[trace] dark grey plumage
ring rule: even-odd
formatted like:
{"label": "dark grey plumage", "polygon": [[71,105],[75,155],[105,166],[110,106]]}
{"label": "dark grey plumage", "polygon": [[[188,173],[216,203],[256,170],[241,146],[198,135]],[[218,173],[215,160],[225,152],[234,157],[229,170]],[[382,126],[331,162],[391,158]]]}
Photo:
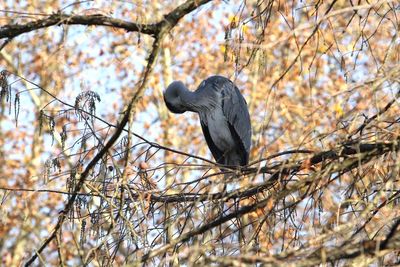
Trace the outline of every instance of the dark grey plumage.
{"label": "dark grey plumage", "polygon": [[251,124],[247,104],[237,87],[227,78],[220,76],[211,76],[200,84],[196,91],[192,92],[187,89],[182,82],[176,81],[170,84],[164,93],[164,100],[169,110],[174,113],[182,113],[186,111],[191,111],[199,114],[202,129],[207,143],[216,161],[221,164],[231,166],[243,166],[248,164],[251,141]]}

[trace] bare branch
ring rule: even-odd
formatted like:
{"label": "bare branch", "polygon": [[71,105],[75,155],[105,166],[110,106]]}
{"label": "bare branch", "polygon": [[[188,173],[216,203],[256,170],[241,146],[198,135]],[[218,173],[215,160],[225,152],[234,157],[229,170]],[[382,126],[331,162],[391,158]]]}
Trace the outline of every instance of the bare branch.
{"label": "bare branch", "polygon": [[[182,17],[191,12],[198,7],[212,0],[202,0],[200,1],[188,1],[178,7],[169,13],[165,15],[163,20],[159,22],[146,24],[136,23],[124,20],[109,17],[102,14],[86,15],[79,15],[60,13],[53,14],[45,18],[23,24],[10,24],[0,27],[0,39],[6,38],[11,39],[21,34],[53,26],[68,25],[99,26],[105,26],[123,29],[129,32],[137,32],[154,36],[158,36],[162,30],[172,29]],[[169,27],[165,25],[169,23]],[[4,43],[7,44],[8,41]]]}
{"label": "bare branch", "polygon": [[124,115],[119,124],[117,129],[101,150],[94,156],[80,176],[75,188],[64,209],[60,214],[58,218],[58,221],[51,233],[44,241],[38,250],[34,254],[25,264],[25,266],[31,265],[52,240],[56,237],[69,213],[72,208],[76,198],[91,170],[97,163],[109,150],[120,136],[123,131],[125,126],[128,122],[135,105],[142,95],[148,81],[148,79],[152,72],[158,55],[160,50],[160,46],[165,35],[167,33],[175,26],[182,17],[196,8],[200,5],[210,1],[204,0],[198,2],[194,0],[189,0],[167,15],[165,22],[162,23],[153,43],[152,49],[149,55],[146,68],[144,70],[140,85],[127,107]]}

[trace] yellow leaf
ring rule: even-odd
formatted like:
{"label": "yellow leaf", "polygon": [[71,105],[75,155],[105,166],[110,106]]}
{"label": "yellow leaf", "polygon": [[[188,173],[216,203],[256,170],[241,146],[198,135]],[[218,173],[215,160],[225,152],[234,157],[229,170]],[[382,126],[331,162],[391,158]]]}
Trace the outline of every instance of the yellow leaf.
{"label": "yellow leaf", "polygon": [[336,112],[336,116],[339,117],[343,116],[344,112],[343,110],[340,102],[337,102],[334,107],[334,111]]}

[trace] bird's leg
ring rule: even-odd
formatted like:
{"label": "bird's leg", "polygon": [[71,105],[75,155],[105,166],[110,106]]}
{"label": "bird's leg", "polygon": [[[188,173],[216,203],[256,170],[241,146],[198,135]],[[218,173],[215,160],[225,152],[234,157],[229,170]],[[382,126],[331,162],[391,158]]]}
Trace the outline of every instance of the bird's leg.
{"label": "bird's leg", "polygon": [[[245,217],[242,218],[241,216],[237,215],[236,218],[236,225],[238,234],[237,235],[237,241],[241,252],[244,247],[245,249],[246,243],[244,227],[247,225],[247,221]],[[233,197],[234,203],[234,212],[237,213],[237,212],[240,208],[240,199],[234,198]],[[241,168],[237,167],[234,174],[231,175],[236,177],[236,178],[240,177],[241,172]],[[240,183],[239,181],[239,185],[236,183],[235,188],[239,186],[240,187]],[[235,179],[236,182],[239,179]]]}
{"label": "bird's leg", "polygon": [[213,189],[215,196],[218,196],[213,200],[211,201],[213,202],[212,209],[212,216],[214,219],[218,217],[222,217],[223,215],[225,202],[223,198],[226,196],[227,192],[227,186],[225,182],[229,174],[225,173],[223,177],[225,177],[222,179],[218,179],[215,183]]}
{"label": "bird's leg", "polygon": [[[235,177],[237,177],[240,172],[240,169],[238,169],[233,172],[225,173],[224,175],[222,186],[220,191],[221,193],[221,198],[218,213],[221,218],[226,210],[231,210],[231,212],[237,212],[240,207],[240,203],[237,198],[233,198],[232,206],[228,203],[226,203],[225,197],[228,193],[227,188],[230,183],[229,189],[232,190],[232,187],[236,188],[237,186]],[[246,221],[242,221],[243,217],[237,216],[236,221],[233,226],[234,230],[238,233],[232,236],[231,243],[236,243],[241,251],[246,245],[244,229],[244,225],[246,225]],[[222,228],[220,225],[220,230],[222,233]],[[233,180],[235,182],[229,182]]]}
{"label": "bird's leg", "polygon": [[[218,175],[216,180],[212,180],[211,182],[209,194],[210,194],[210,200],[209,205],[208,216],[209,220],[215,220],[223,216],[224,206],[224,202],[223,198],[226,194],[226,185],[222,179],[220,175]],[[218,227],[211,230],[206,233],[203,242],[205,243],[210,242],[214,242],[211,240],[221,240],[222,244],[224,242],[223,237],[223,225],[219,225]],[[226,175],[225,173],[223,179],[225,179]]]}
{"label": "bird's leg", "polygon": [[222,189],[218,191],[222,194],[221,195],[220,204],[218,213],[220,217],[223,217],[224,211],[225,202],[224,198],[227,194],[227,185],[226,181],[230,179],[230,177],[231,177],[229,173],[225,173],[224,176],[222,183],[221,183],[217,186],[221,188]]}
{"label": "bird's leg", "polygon": [[[221,218],[223,217],[224,213],[225,206],[225,202],[224,198],[227,194],[227,185],[226,181],[229,180],[230,176],[229,173],[224,173],[223,180],[220,180],[218,184],[217,183],[218,191],[220,194],[218,199],[219,203],[216,203],[213,208],[214,210],[214,218],[220,217]],[[222,224],[218,226],[219,237],[215,237],[220,240],[221,240],[222,246],[223,248],[224,246],[224,241],[223,236],[224,228]]]}

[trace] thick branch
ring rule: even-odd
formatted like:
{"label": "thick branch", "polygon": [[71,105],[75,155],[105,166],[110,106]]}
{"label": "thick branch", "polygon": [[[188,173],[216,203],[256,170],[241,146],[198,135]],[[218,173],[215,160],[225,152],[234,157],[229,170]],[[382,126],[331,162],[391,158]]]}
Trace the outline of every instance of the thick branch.
{"label": "thick branch", "polygon": [[0,28],[0,39],[7,38],[13,38],[21,34],[57,25],[81,25],[90,26],[94,25],[99,26],[107,26],[124,29],[128,31],[132,31],[139,32],[151,35],[156,35],[159,29],[158,24],[141,24],[113,18],[105,16],[100,14],[90,15],[76,15],[60,13],[55,13],[43,19],[38,20],[29,22],[24,24],[12,24],[6,25]]}
{"label": "thick branch", "polygon": [[206,0],[196,1],[192,0],[186,2],[164,16],[164,19],[156,23],[137,23],[119,19],[109,17],[101,14],[87,15],[79,15],[60,13],[53,14],[45,18],[25,23],[26,24],[10,24],[0,27],[0,39],[6,38],[10,39],[22,34],[40,29],[58,25],[72,25],[95,26],[105,26],[123,29],[129,32],[138,32],[154,36],[159,35],[162,30],[169,30],[177,24],[180,19],[200,6],[212,0]]}

